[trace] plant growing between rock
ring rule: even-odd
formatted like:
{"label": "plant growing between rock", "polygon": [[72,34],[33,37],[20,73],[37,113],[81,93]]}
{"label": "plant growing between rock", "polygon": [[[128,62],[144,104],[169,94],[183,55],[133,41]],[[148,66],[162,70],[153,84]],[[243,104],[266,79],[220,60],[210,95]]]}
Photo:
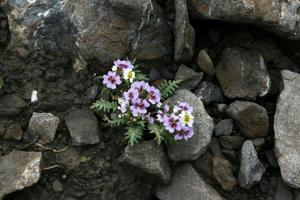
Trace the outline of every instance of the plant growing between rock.
{"label": "plant growing between rock", "polygon": [[187,140],[193,136],[194,132],[193,130],[194,116],[192,115],[193,109],[188,103],[180,102],[176,105],[171,105],[163,104],[162,101],[170,97],[177,90],[180,81],[163,80],[157,88],[148,84],[148,78],[129,61],[122,60],[118,60],[114,62],[112,70],[100,77],[102,81],[101,89],[101,95],[107,97],[98,100],[92,104],[91,108],[104,113],[104,119],[110,126],[114,128],[122,126],[126,126],[125,138],[128,143],[132,145],[138,143],[147,134],[159,144],[163,141],[172,144],[179,140]]}

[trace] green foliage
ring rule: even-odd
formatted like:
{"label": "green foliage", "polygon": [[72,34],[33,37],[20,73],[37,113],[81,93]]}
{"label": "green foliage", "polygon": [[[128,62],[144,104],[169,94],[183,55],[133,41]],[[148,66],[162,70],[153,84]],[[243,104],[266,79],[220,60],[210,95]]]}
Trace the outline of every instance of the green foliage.
{"label": "green foliage", "polygon": [[158,87],[158,88],[160,91],[162,99],[166,99],[173,95],[176,90],[179,86],[179,85],[181,82],[181,80],[164,80]]}
{"label": "green foliage", "polygon": [[6,49],[9,51],[15,51],[17,48],[22,46],[22,41],[20,37],[19,37],[17,33],[13,32],[12,32],[10,37],[10,41]]}
{"label": "green foliage", "polygon": [[99,99],[101,100],[97,100],[96,102],[92,104],[91,109],[95,109],[95,110],[107,113],[116,111],[118,105],[116,101],[107,101],[103,99]]}
{"label": "green foliage", "polygon": [[171,134],[167,133],[164,127],[162,126],[164,125],[152,124],[148,126],[148,128],[151,134],[154,134],[155,136],[154,140],[159,144],[163,143],[162,142],[162,141],[166,141],[164,142],[170,144],[175,144],[176,142]]}
{"label": "green foliage", "polygon": [[146,81],[150,79],[146,76],[147,75],[142,74],[139,70],[134,71],[136,72],[136,80],[139,81]]}
{"label": "green foliage", "polygon": [[127,140],[128,144],[132,145],[136,144],[141,140],[143,135],[144,127],[145,126],[144,123],[135,123],[137,124],[133,124],[125,128],[128,130],[125,133],[125,139]]}
{"label": "green foliage", "polygon": [[112,128],[116,128],[120,127],[125,124],[125,118],[123,117],[114,115],[110,117],[110,118],[105,115],[104,117],[104,121],[106,121]]}

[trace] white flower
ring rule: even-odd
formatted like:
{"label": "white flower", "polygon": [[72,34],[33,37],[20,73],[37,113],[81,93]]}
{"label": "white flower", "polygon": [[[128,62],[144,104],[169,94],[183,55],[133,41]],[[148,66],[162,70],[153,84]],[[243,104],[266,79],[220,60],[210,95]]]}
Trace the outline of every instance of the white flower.
{"label": "white flower", "polygon": [[118,109],[123,113],[125,113],[127,110],[129,103],[126,99],[122,98],[118,98],[118,102],[119,104]]}
{"label": "white flower", "polygon": [[124,72],[123,78],[126,80],[128,80],[132,83],[135,78],[135,72],[130,69],[125,69]]}
{"label": "white flower", "polygon": [[37,97],[38,92],[35,90],[33,90],[31,96],[31,102],[33,103],[37,101],[38,101],[38,95]]}
{"label": "white flower", "polygon": [[162,103],[160,102],[158,103],[157,104],[157,108],[161,108],[162,107]]}
{"label": "white flower", "polygon": [[115,71],[113,72],[117,71],[118,67],[114,65],[112,68],[112,71]]}
{"label": "white flower", "polygon": [[192,127],[194,122],[194,117],[191,113],[184,111],[183,110],[179,116],[180,116],[180,119],[179,119],[183,126],[188,125],[186,126]]}

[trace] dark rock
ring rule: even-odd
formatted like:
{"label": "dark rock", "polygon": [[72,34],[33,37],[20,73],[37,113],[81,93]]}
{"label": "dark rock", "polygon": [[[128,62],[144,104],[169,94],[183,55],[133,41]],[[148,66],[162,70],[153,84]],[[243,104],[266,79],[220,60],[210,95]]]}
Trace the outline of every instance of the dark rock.
{"label": "dark rock", "polygon": [[0,157],[0,200],[6,195],[13,192],[17,191],[30,186],[38,182],[41,174],[40,165],[42,154],[38,152],[34,152],[14,151],[4,156]]}
{"label": "dark rock", "polygon": [[202,178],[195,170],[190,164],[182,164],[176,168],[173,174],[172,181],[170,185],[159,187],[156,190],[156,196],[161,200],[194,200],[198,199],[213,200],[224,200],[212,187],[205,183],[205,182]]}
{"label": "dark rock", "polygon": [[227,136],[231,135],[233,128],[233,123],[232,119],[224,119],[217,123],[217,125],[215,127],[215,136]]}
{"label": "dark rock", "polygon": [[160,73],[154,68],[152,67],[149,74],[149,81],[152,82],[158,80],[162,77]]}
{"label": "dark rock", "polygon": [[227,160],[221,157],[213,157],[213,174],[215,178],[222,187],[223,189],[227,191],[231,191],[236,187],[237,183],[237,181],[233,174],[232,170],[232,166],[230,162]]}
{"label": "dark rock", "polygon": [[53,181],[52,186],[53,190],[56,192],[62,192],[63,190],[63,185],[60,181],[56,179],[56,180]]}
{"label": "dark rock", "polygon": [[94,85],[95,86],[90,87],[88,91],[88,95],[87,95],[89,99],[94,100],[95,100],[98,94],[98,90],[99,90],[98,86]]}
{"label": "dark rock", "polygon": [[180,141],[174,145],[168,145],[167,148],[168,155],[170,160],[175,162],[184,161],[191,161],[196,159],[205,152],[210,142],[214,126],[212,118],[208,115],[205,109],[201,100],[188,90],[178,90],[175,95],[170,98],[166,101],[167,104],[174,105],[180,100],[180,101],[189,103],[194,109],[193,114],[195,118],[194,128],[194,132],[195,132],[194,136],[187,141]]}
{"label": "dark rock", "polygon": [[179,63],[184,63],[188,62],[192,60],[194,54],[195,38],[195,33],[194,28],[190,25],[189,20],[186,0],[175,0],[175,42],[174,57],[176,62]]}
{"label": "dark rock", "polygon": [[197,60],[197,65],[201,71],[205,72],[205,73],[210,75],[213,76],[215,75],[215,70],[214,65],[211,59],[205,50],[201,50],[198,55]]}
{"label": "dark rock", "polygon": [[300,138],[300,90],[299,86],[300,82],[300,75],[296,73],[290,71],[284,70],[282,73],[284,85],[284,89],[281,93],[277,102],[276,113],[274,119],[275,143],[275,152],[281,172],[282,177],[284,182],[288,185],[295,188],[300,188],[300,144],[299,146]]}
{"label": "dark rock", "polygon": [[221,149],[218,139],[214,137],[213,136],[209,145],[209,149],[210,149],[214,157],[222,157]]}
{"label": "dark rock", "polygon": [[273,196],[272,200],[294,200],[294,199],[291,189],[286,186],[282,181],[281,178],[277,178],[277,183],[274,196]]}
{"label": "dark rock", "polygon": [[242,145],[245,140],[245,138],[240,136],[222,136],[218,137],[218,138],[222,147],[229,150],[236,149],[240,149]]}
{"label": "dark rock", "polygon": [[257,138],[252,140],[251,140],[255,147],[257,151],[260,151],[261,147],[265,144],[265,139],[263,138]]}
{"label": "dark rock", "polygon": [[37,137],[39,138],[39,143],[43,144],[47,144],[52,142],[55,138],[56,132],[60,122],[59,118],[50,113],[38,113],[34,112],[31,117],[30,120],[28,127],[28,132],[30,136],[34,138]]}
{"label": "dark rock", "polygon": [[192,90],[196,88],[201,81],[203,77],[203,73],[198,73],[196,72],[192,69],[184,65],[180,65],[177,72],[175,76],[175,80],[180,80],[183,82],[180,84],[180,88],[183,88],[188,90]]}
{"label": "dark rock", "polygon": [[195,91],[196,96],[200,97],[204,104],[219,103],[221,103],[225,101],[221,88],[212,83],[207,81],[203,81],[200,85]]}
{"label": "dark rock", "polygon": [[236,159],[236,154],[234,150],[222,149],[221,151],[223,155],[224,155],[232,161],[235,161]]}
{"label": "dark rock", "polygon": [[299,2],[291,1],[264,0],[246,1],[242,0],[232,1],[206,0],[188,0],[189,12],[193,18],[202,19],[207,19],[220,20],[228,22],[251,24],[255,24],[259,26],[264,27],[268,30],[290,38],[298,39],[300,36],[300,31],[299,20],[297,17],[297,11],[300,6]]}
{"label": "dark rock", "polygon": [[9,125],[6,129],[6,131],[4,139],[9,139],[18,140],[18,141],[22,139],[22,137],[23,133],[22,128],[20,124],[14,123],[16,124],[13,124]]}
{"label": "dark rock", "polygon": [[262,176],[266,169],[265,168],[263,164],[259,161],[257,153],[254,146],[252,142],[248,140],[248,141],[244,142],[241,153],[241,162],[238,180],[239,180],[239,185],[245,189],[249,189],[254,185],[260,181]]}
{"label": "dark rock", "polygon": [[0,117],[14,117],[18,115],[19,115],[20,112],[23,111],[26,106],[26,104],[23,99],[22,99],[15,95],[6,95],[1,97],[0,98]]}
{"label": "dark rock", "polygon": [[277,168],[278,168],[278,164],[274,153],[273,150],[267,150],[269,151],[265,151],[265,154],[267,158],[270,165],[271,166]]}
{"label": "dark rock", "polygon": [[225,96],[232,99],[236,98],[247,99],[254,99],[258,96],[262,97],[269,93],[270,87],[270,78],[265,65],[263,57],[258,53],[254,51],[247,51],[242,49],[236,48],[229,48],[224,51],[222,56],[221,61],[216,68],[216,72],[217,78],[221,86]]}
{"label": "dark rock", "polygon": [[131,146],[129,145],[126,147],[124,152],[120,159],[121,164],[127,168],[125,169],[130,169],[134,173],[138,174],[138,175],[146,177],[156,183],[160,182],[164,184],[168,184],[171,179],[171,170],[169,164],[168,159],[165,153],[162,145],[158,145],[153,141],[147,141]]}
{"label": "dark rock", "polygon": [[213,171],[213,165],[212,160],[213,156],[211,152],[212,151],[206,151],[206,152],[194,161],[193,160],[193,165],[197,171],[198,172],[201,174],[203,174],[210,179],[213,180],[214,178],[212,171]]}
{"label": "dark rock", "polygon": [[98,136],[99,132],[98,120],[97,119],[91,110],[85,109],[81,109],[70,112],[67,116],[66,114],[65,119],[66,125],[70,133],[72,140],[73,145],[80,145],[95,144],[99,142],[100,141]]}
{"label": "dark rock", "polygon": [[265,108],[255,103],[251,102],[239,101],[235,101],[234,103],[230,104],[226,111],[229,116],[234,120],[234,122],[238,127],[242,134],[246,137],[256,138],[257,137],[264,137],[268,134],[269,126],[269,120],[267,112]]}

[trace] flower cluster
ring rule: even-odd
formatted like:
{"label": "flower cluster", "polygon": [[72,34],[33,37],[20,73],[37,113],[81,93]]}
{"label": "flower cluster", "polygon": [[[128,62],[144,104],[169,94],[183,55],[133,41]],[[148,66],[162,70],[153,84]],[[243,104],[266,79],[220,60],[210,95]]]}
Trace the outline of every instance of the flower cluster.
{"label": "flower cluster", "polygon": [[154,134],[157,141],[173,139],[176,140],[186,140],[192,137],[194,133],[193,129],[194,117],[192,114],[194,108],[185,102],[180,102],[176,105],[172,105],[162,104],[162,100],[167,98],[165,97],[174,91],[177,86],[177,82],[168,81],[164,82],[159,88],[150,85],[146,80],[144,75],[139,74],[140,72],[136,70],[133,64],[129,61],[121,60],[116,60],[110,72],[109,70],[104,76],[103,74],[103,85],[109,90],[111,95],[108,101],[102,99],[93,104],[92,108],[108,112],[110,117],[106,117],[106,119],[110,124],[118,126],[124,125],[127,126],[127,133],[125,133],[130,143],[135,143],[137,139],[141,139],[143,133],[139,133],[145,131],[145,127],[148,127],[149,132]]}

